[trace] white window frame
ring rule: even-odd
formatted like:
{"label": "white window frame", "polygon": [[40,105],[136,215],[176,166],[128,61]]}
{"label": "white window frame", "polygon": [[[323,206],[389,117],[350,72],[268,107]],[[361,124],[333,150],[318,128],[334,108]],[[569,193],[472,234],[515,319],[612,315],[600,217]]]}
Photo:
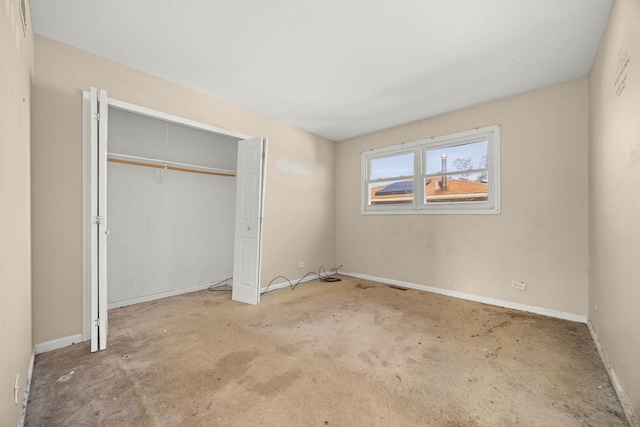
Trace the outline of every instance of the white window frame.
{"label": "white window frame", "polygon": [[[382,148],[369,150],[361,153],[361,214],[500,214],[500,125],[493,125],[475,129]],[[425,185],[415,185],[424,181],[426,175],[425,155],[426,151],[474,142],[480,140],[487,140],[487,170],[489,187],[486,201],[443,202],[435,203],[425,203]],[[413,178],[414,186],[413,203],[399,204],[387,204],[369,205],[369,184],[381,181],[399,180],[404,178]],[[414,176],[390,177],[382,179],[370,179],[372,160],[414,152]],[[446,174],[458,174],[450,170]]]}

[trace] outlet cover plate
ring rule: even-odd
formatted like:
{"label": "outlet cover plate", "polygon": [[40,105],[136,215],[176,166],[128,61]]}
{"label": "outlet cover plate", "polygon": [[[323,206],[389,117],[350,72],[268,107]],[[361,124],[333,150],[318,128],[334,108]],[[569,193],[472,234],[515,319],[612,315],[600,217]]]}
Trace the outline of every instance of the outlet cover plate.
{"label": "outlet cover plate", "polygon": [[519,290],[524,291],[526,290],[526,283],[521,281],[514,280],[513,282],[512,280],[512,287]]}

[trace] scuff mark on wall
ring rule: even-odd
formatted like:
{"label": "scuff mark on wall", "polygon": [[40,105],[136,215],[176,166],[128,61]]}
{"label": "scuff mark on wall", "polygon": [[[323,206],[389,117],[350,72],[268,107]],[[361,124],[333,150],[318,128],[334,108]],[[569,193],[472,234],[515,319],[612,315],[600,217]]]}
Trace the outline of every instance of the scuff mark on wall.
{"label": "scuff mark on wall", "polygon": [[286,157],[281,159],[276,160],[275,164],[275,168],[278,173],[289,174],[293,174],[303,176],[311,176],[311,171],[307,165],[303,163],[291,160]]}

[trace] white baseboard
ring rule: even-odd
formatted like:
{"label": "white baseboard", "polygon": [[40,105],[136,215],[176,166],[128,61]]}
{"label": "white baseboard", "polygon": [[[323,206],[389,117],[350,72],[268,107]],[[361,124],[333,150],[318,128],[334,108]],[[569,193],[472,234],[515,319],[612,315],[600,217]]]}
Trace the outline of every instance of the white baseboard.
{"label": "white baseboard", "polygon": [[169,297],[187,293],[194,292],[206,289],[210,286],[216,284],[216,282],[209,283],[195,286],[191,287],[168,291],[136,298],[108,303],[108,310],[112,309],[131,305],[155,300]]}
{"label": "white baseboard", "polygon": [[613,368],[610,362],[606,352],[601,344],[593,326],[589,320],[587,324],[593,340],[611,380],[612,384],[622,406],[628,421],[631,427],[640,427],[640,422],[634,411],[630,401],[625,393]]}
{"label": "white baseboard", "polygon": [[587,317],[570,313],[558,311],[540,307],[527,305],[485,297],[449,290],[401,281],[383,278],[356,273],[341,272],[341,274],[372,281],[413,289],[434,293],[496,306],[524,311],[581,323],[587,323]]}
{"label": "white baseboard", "polygon": [[295,285],[299,283],[304,283],[310,281],[320,279],[314,272],[314,275],[306,277],[301,280],[300,278],[292,280],[291,279],[291,283],[287,282],[283,282],[276,284],[272,284],[267,287],[264,287],[260,289],[261,294],[264,294],[268,290],[269,292],[288,287]]}
{"label": "white baseboard", "polygon": [[32,379],[35,359],[35,346],[32,351],[28,368],[26,381],[25,385],[25,389],[23,394],[21,410],[18,426],[24,426],[28,401]]}
{"label": "white baseboard", "polygon": [[45,342],[44,343],[36,344],[35,349],[35,354],[39,354],[51,351],[69,346],[74,344],[83,342],[83,336],[81,333],[74,335],[60,338]]}

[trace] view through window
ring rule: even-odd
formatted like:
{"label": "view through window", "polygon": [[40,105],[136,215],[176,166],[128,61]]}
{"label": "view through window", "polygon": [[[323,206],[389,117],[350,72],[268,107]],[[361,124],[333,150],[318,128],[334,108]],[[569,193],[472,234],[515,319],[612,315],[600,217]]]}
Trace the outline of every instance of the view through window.
{"label": "view through window", "polygon": [[[369,151],[362,154],[363,181],[363,212],[380,213],[410,213],[416,211],[420,213],[499,213],[499,126],[484,128],[407,144]],[[414,182],[423,184],[415,187]]]}

